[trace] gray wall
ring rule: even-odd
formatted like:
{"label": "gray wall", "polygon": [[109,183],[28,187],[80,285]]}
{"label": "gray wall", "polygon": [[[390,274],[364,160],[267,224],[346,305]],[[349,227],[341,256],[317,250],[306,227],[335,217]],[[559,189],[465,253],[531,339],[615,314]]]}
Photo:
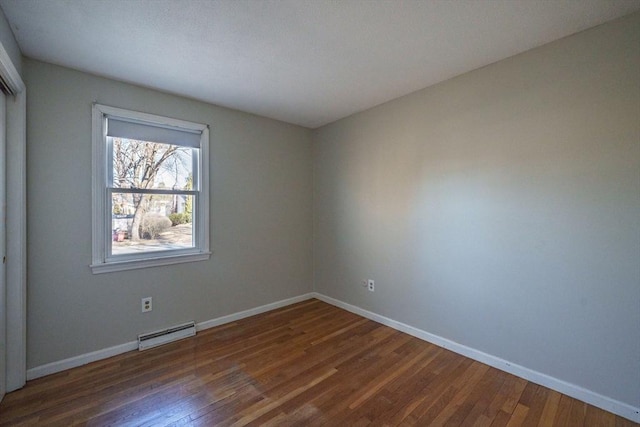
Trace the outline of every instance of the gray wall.
{"label": "gray wall", "polygon": [[[640,14],[629,16],[469,73],[326,126],[314,132],[314,266],[316,291],[637,407],[640,406]],[[360,285],[367,277],[377,280],[374,294]]]}
{"label": "gray wall", "polygon": [[22,68],[22,58],[21,53],[10,26],[1,8],[0,10],[0,42],[6,51],[18,73],[21,74]]}
{"label": "gray wall", "polygon": [[[190,320],[203,321],[312,291],[312,159],[311,132],[307,129],[134,86],[31,60],[24,59],[23,70],[28,90],[28,275],[28,368],[131,341],[140,333]],[[210,124],[211,228],[211,247],[214,253],[209,261],[97,275],[91,273],[91,108],[93,102],[198,122]],[[140,313],[140,298],[146,296],[155,298],[152,313]]]}

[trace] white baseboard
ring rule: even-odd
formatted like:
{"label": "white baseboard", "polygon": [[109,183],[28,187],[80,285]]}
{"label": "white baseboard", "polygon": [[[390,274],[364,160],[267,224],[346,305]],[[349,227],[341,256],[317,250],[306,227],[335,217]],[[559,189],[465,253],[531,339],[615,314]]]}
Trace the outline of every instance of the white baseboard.
{"label": "white baseboard", "polygon": [[[99,350],[58,361],[35,367],[27,370],[27,380],[31,380],[52,374],[124,353],[129,351],[138,350],[138,340]],[[217,326],[269,311],[313,298],[315,294],[309,293],[257,307],[240,312],[201,322],[196,324],[196,331],[202,330]]]}
{"label": "white baseboard", "polygon": [[302,295],[290,298],[261,306],[240,312],[228,315],[202,322],[196,324],[196,330],[198,331],[203,330],[228,323],[248,317],[297,303],[309,299],[314,298],[314,293],[308,293]]}
{"label": "white baseboard", "polygon": [[581,387],[522,366],[510,362],[500,358],[466,346],[408,325],[316,292],[313,292],[312,297],[395,329],[485,364],[546,387],[638,423],[640,423],[640,409]]}
{"label": "white baseboard", "polygon": [[138,341],[132,341],[126,343],[88,353],[76,356],[59,361],[53,362],[33,368],[27,370],[27,380],[31,380],[52,374],[100,360],[124,353],[130,351],[138,349]]}

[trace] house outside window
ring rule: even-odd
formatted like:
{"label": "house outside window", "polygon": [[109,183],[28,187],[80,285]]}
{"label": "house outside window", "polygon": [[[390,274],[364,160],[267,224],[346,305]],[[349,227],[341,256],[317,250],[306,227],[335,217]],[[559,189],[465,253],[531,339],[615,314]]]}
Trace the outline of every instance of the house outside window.
{"label": "house outside window", "polygon": [[209,133],[207,125],[95,104],[93,108],[93,252],[91,268],[94,273],[100,273],[209,259],[208,176],[208,145]]}

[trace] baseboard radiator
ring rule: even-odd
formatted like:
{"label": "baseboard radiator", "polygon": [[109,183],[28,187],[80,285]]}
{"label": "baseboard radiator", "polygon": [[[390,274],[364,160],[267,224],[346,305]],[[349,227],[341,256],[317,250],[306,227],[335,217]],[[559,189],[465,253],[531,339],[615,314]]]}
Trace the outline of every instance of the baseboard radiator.
{"label": "baseboard radiator", "polygon": [[185,338],[193,336],[196,334],[195,322],[189,322],[162,330],[154,332],[138,335],[138,345],[140,351],[155,347]]}

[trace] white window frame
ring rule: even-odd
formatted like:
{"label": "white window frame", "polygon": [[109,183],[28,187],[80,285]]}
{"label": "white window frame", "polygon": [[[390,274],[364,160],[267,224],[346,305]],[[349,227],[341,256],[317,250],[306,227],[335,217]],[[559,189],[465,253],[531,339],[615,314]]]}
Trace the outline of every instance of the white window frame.
{"label": "white window frame", "polygon": [[[209,129],[207,125],[98,104],[94,104],[92,110],[92,141],[93,145],[92,164],[92,186],[93,190],[92,211],[92,262],[90,266],[94,274],[206,260],[210,258],[209,241],[209,158],[208,152],[209,138]],[[109,208],[109,176],[112,167],[109,163],[110,155],[107,140],[107,117],[165,128],[179,130],[192,133],[200,133],[200,144],[197,159],[197,171],[194,171],[194,187],[198,192],[198,202],[195,203],[193,229],[194,247],[190,248],[161,251],[151,251],[140,254],[109,256],[109,246],[111,242],[111,226],[112,216]]]}

